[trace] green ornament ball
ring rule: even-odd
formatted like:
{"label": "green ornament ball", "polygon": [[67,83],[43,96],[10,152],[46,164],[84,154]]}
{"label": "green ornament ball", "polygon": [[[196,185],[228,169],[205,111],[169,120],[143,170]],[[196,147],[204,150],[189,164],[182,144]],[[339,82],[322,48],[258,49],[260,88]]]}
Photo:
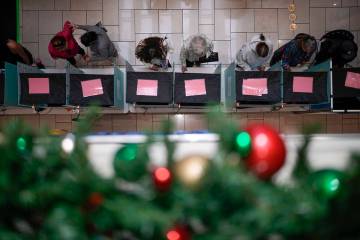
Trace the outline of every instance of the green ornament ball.
{"label": "green ornament ball", "polygon": [[27,142],[25,138],[23,137],[19,137],[16,142],[17,149],[20,151],[25,151],[27,147]]}
{"label": "green ornament ball", "polygon": [[243,131],[245,132],[241,132],[236,135],[236,140],[235,138],[236,145],[236,149],[238,153],[239,153],[241,157],[246,157],[249,155],[251,148],[251,138],[248,132]]}
{"label": "green ornament ball", "polygon": [[310,175],[310,183],[313,190],[315,192],[320,196],[326,199],[331,199],[339,195],[339,193],[343,190],[344,180],[344,174],[341,172],[337,170],[329,169],[324,169],[326,170],[321,170],[314,173]]}
{"label": "green ornament ball", "polygon": [[119,149],[115,155],[114,164],[114,168],[117,176],[125,180],[130,181],[136,181],[140,179],[146,172],[146,159],[138,145],[134,144],[128,144]]}

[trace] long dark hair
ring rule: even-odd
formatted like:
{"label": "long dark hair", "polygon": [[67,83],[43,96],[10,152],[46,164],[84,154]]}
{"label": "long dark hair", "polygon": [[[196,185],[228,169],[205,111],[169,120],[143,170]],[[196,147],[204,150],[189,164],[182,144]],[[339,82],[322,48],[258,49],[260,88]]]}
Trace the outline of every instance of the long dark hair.
{"label": "long dark hair", "polygon": [[163,43],[166,38],[156,37],[149,37],[140,41],[135,50],[135,54],[136,58],[143,62],[147,63],[151,63],[151,60],[155,58],[161,59],[165,59],[167,54],[167,50]]}

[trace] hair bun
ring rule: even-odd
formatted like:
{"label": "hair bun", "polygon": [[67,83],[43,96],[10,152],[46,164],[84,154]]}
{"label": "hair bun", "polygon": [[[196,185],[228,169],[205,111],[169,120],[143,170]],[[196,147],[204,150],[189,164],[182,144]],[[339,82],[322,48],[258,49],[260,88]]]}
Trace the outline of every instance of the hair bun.
{"label": "hair bun", "polygon": [[261,41],[265,41],[265,37],[261,32],[260,37],[260,39]]}

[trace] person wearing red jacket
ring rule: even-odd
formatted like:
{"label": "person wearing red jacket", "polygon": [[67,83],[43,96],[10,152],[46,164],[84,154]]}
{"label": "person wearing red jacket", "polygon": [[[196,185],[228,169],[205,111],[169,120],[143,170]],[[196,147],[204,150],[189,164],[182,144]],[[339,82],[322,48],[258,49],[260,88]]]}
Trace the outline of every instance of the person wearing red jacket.
{"label": "person wearing red jacket", "polygon": [[84,49],[81,48],[76,41],[73,35],[74,29],[74,27],[70,21],[66,21],[64,25],[63,30],[57,33],[51,40],[48,46],[48,49],[50,54],[53,59],[65,59],[71,64],[75,66],[76,66],[76,62],[75,57],[78,53],[79,54],[83,57],[86,62],[89,60],[89,56],[85,53]]}

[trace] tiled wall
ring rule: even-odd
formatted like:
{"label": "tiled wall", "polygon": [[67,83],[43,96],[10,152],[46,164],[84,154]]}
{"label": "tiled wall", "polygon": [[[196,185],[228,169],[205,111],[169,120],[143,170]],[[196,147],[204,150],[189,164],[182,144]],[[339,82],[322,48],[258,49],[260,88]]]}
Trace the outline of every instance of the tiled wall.
{"label": "tiled wall", "polygon": [[[300,133],[302,128],[307,125],[312,123],[316,123],[320,124],[322,133],[360,133],[360,114],[306,114],[282,113],[276,112],[274,113],[237,113],[229,115],[241,126],[245,126],[251,123],[265,123],[269,124],[282,133]],[[200,114],[143,114],[105,114],[94,126],[94,131],[159,131],[162,120],[170,120],[174,121],[175,129],[183,131],[203,130],[208,129],[208,123],[204,115]],[[35,115],[14,115],[0,116],[0,126],[6,126],[6,123],[16,118],[22,119],[35,129],[38,129],[47,126],[52,129],[61,129],[67,131],[71,131],[75,129],[76,123],[72,121],[72,115]]]}
{"label": "tiled wall", "polygon": [[[238,49],[256,33],[263,32],[272,39],[276,48],[286,42],[299,32],[311,33],[318,38],[328,31],[339,28],[351,30],[354,34],[358,43],[360,42],[360,0],[22,0],[22,36],[24,45],[30,49],[35,55],[40,57],[47,66],[60,67],[64,65],[63,61],[54,61],[48,56],[47,46],[50,39],[61,27],[64,20],[70,20],[78,24],[93,24],[101,20],[107,28],[121,55],[120,64],[126,59],[132,64],[140,65],[134,56],[134,49],[139,40],[150,35],[166,35],[173,41],[175,48],[174,60],[179,63],[179,53],[183,39],[192,34],[200,32],[205,34],[214,41],[216,51],[219,51],[221,62],[227,64],[231,62]],[[297,17],[298,29],[296,33],[289,32],[288,6],[289,2],[295,2],[297,7]],[[360,67],[360,56],[352,64]],[[79,37],[81,32],[77,31],[75,36]]]}

